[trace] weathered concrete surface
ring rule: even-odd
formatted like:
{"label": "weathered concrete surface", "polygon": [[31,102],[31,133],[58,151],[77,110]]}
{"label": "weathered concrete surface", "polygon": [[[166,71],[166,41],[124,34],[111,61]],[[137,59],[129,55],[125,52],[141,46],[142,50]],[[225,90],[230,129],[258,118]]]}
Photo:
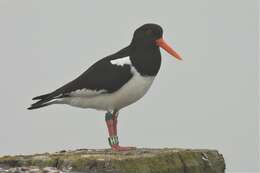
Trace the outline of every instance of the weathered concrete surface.
{"label": "weathered concrete surface", "polygon": [[65,172],[107,173],[225,173],[225,164],[223,156],[215,150],[200,150],[174,149],[166,148],[164,149],[138,149],[127,152],[114,152],[108,149],[100,150],[93,150],[83,149],[72,151],[62,151],[51,154],[47,153],[41,154],[30,155],[8,156],[0,157],[0,173],[1,171],[35,172],[59,172],[58,170]]}

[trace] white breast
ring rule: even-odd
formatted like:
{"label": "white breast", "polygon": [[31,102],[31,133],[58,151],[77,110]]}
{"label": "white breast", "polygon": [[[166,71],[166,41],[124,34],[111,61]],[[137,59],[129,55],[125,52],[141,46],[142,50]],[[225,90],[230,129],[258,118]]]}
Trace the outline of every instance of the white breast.
{"label": "white breast", "polygon": [[[74,106],[84,108],[92,108],[100,110],[109,110],[120,109],[135,102],[141,98],[143,97],[150,87],[154,79],[154,77],[146,76],[148,77],[141,76],[136,69],[132,66],[131,67],[131,72],[133,73],[133,77],[124,85],[118,90],[113,93],[103,93],[95,95],[91,97],[76,97],[78,96],[72,97],[64,98],[63,103],[65,103]],[[128,56],[124,58],[111,61],[111,64],[120,65],[128,64],[131,63]]]}

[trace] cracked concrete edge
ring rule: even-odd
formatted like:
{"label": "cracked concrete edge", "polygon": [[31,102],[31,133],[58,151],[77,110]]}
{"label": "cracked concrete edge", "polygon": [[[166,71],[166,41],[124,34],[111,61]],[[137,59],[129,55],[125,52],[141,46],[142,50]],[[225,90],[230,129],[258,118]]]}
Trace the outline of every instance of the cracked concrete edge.
{"label": "cracked concrete edge", "polygon": [[71,151],[65,151],[57,152],[52,154],[48,153],[31,155],[9,156],[0,157],[0,167],[7,167],[36,166],[40,168],[49,167],[55,167],[61,170],[82,171],[91,173],[92,172],[110,172],[127,173],[138,172],[147,173],[154,172],[155,170],[162,173],[172,171],[179,173],[224,173],[225,169],[225,164],[223,156],[217,150],[201,150],[179,149],[163,148],[165,149],[147,149],[143,148],[127,152],[119,153],[107,149],[99,150],[91,150],[83,149]]}

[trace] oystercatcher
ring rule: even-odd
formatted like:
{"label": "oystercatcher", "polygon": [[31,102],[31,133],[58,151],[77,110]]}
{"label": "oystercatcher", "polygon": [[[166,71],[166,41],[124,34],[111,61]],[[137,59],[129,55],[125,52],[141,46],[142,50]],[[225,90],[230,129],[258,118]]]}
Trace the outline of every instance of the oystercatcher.
{"label": "oystercatcher", "polygon": [[180,55],[171,48],[164,40],[162,27],[156,24],[145,24],[137,29],[135,31],[130,45],[113,54],[106,57],[100,60],[90,67],[84,73],[74,80],[59,88],[53,92],[35,97],[32,100],[39,100],[27,109],[35,109],[54,104],[66,104],[77,107],[84,108],[91,108],[106,111],[105,118],[109,136],[108,141],[113,151],[125,151],[133,148],[130,147],[124,147],[120,146],[117,134],[117,121],[119,110],[135,102],[144,96],[150,87],[161,66],[161,55],[159,47],[161,47],[171,55],[180,60],[181,60]]}

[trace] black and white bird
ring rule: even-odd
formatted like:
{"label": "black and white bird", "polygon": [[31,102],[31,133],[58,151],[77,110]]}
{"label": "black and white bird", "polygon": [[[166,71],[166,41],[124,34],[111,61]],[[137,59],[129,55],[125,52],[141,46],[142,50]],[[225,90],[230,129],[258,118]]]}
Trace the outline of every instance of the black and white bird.
{"label": "black and white bird", "polygon": [[113,54],[106,57],[98,61],[89,68],[82,74],[79,77],[54,91],[50,93],[35,97],[32,100],[39,100],[27,109],[35,109],[54,104],[65,104],[82,108],[91,108],[105,111],[107,112],[105,117],[109,135],[109,144],[114,151],[123,151],[133,149],[130,147],[120,147],[117,135],[117,119],[119,110],[135,102],[144,96],[152,84],[161,66],[161,58],[160,47],[176,58],[181,60],[180,55],[176,52],[164,41],[162,27],[156,24],[145,24],[135,31],[130,45]]}

